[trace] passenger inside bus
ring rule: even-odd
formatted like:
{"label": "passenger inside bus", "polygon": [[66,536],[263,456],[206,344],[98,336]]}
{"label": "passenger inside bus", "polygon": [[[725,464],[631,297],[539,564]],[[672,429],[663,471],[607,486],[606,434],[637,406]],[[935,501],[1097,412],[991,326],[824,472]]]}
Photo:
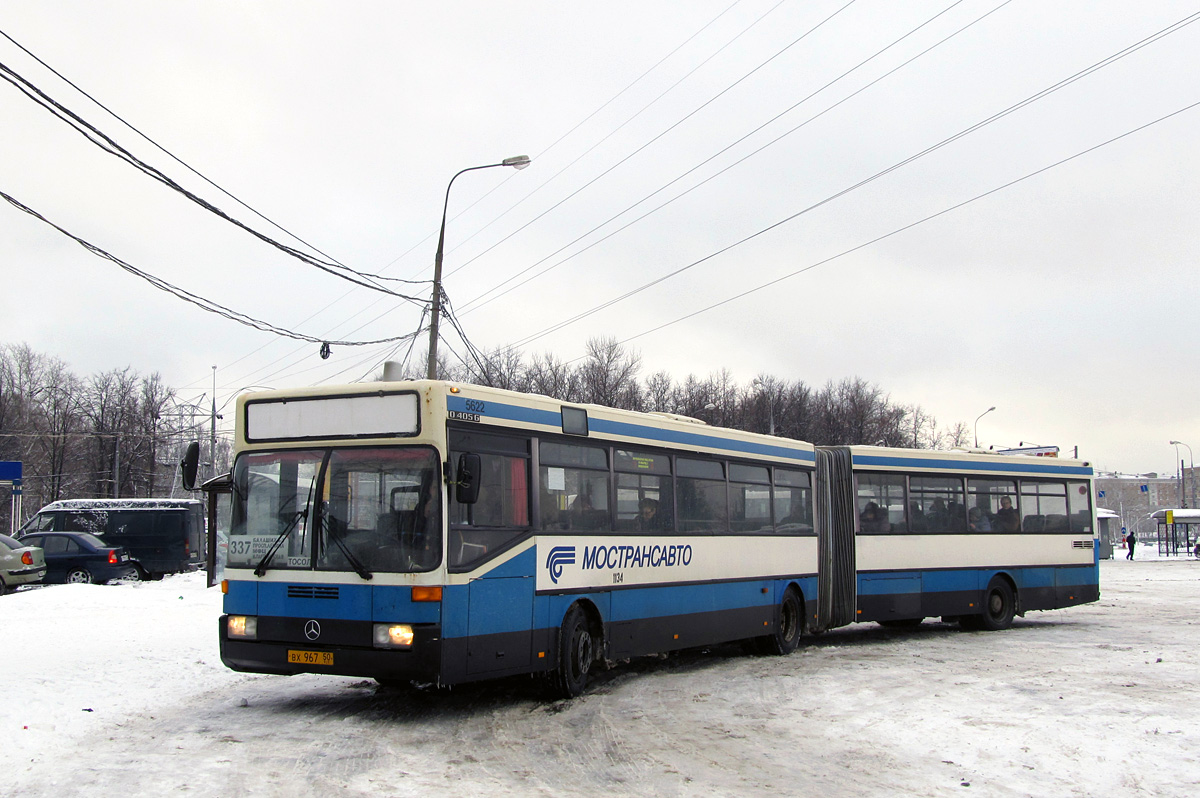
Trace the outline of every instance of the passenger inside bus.
{"label": "passenger inside bus", "polygon": [[890,532],[890,525],[886,512],[876,503],[872,501],[866,504],[860,514],[860,530],[864,533],[885,533]]}
{"label": "passenger inside bus", "polygon": [[996,531],[1007,532],[1015,532],[1020,531],[1020,519],[1017,511],[1012,505],[1012,499],[1008,496],[1001,496],[1000,501],[1000,508],[996,513],[993,520],[993,527]]}
{"label": "passenger inside bus", "polygon": [[992,530],[990,520],[980,507],[975,507],[970,509],[968,516],[968,529],[972,532],[984,532]]}
{"label": "passenger inside bus", "polygon": [[636,519],[636,527],[638,531],[659,531],[663,529],[663,519],[659,514],[659,504],[656,500],[645,498],[639,502],[639,513]]}

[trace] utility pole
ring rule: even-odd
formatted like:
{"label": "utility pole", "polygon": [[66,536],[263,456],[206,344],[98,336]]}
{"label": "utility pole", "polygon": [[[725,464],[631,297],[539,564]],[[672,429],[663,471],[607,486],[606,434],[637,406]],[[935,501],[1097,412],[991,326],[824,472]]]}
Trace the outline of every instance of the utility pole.
{"label": "utility pole", "polygon": [[213,479],[216,475],[215,446],[216,448],[216,421],[217,417],[216,400],[216,377],[217,365],[212,365],[213,377],[213,389],[211,407],[210,460],[209,477]]}

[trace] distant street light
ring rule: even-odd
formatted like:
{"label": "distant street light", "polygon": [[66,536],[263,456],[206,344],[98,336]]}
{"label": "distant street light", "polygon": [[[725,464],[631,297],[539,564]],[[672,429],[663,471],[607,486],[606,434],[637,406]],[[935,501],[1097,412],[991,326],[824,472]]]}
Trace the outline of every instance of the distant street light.
{"label": "distant street light", "polygon": [[982,417],[997,409],[993,406],[987,409],[984,413],[980,414],[975,421],[974,427],[975,429],[975,448],[979,448],[978,435],[978,425],[979,421]]}
{"label": "distant street light", "polygon": [[[1179,460],[1178,446],[1182,445],[1189,449],[1189,469],[1191,473],[1191,490],[1192,506],[1195,507],[1195,483],[1196,477],[1194,467],[1194,460],[1191,447],[1186,443],[1172,439],[1168,444],[1176,446],[1176,459]],[[1180,501],[1183,508],[1187,508],[1187,501],[1184,495],[1185,484],[1181,472],[1180,481]],[[1181,465],[1180,471],[1182,472],[1182,461],[1180,461]]]}
{"label": "distant street light", "polygon": [[430,343],[427,365],[427,378],[431,380],[436,378],[436,365],[438,334],[440,311],[441,280],[444,245],[444,237],[450,189],[455,179],[466,172],[503,166],[520,170],[528,166],[532,160],[526,155],[507,158],[499,163],[477,166],[461,170],[452,177],[447,187],[436,254],[431,309]]}

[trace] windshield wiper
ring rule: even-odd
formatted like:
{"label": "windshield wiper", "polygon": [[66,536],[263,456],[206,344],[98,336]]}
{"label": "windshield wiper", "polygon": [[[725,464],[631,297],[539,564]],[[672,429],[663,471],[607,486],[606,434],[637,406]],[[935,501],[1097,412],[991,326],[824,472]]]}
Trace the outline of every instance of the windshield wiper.
{"label": "windshield wiper", "polygon": [[307,519],[312,500],[313,492],[315,485],[316,477],[314,473],[305,507],[296,513],[284,529],[272,544],[253,572],[256,576],[261,577],[265,574],[267,565],[283,542],[296,527],[301,519]]}
{"label": "windshield wiper", "polygon": [[342,540],[340,535],[334,532],[331,524],[323,524],[322,529],[335,544],[344,556],[356,573],[364,580],[372,580],[373,574],[369,571],[356,559]]}

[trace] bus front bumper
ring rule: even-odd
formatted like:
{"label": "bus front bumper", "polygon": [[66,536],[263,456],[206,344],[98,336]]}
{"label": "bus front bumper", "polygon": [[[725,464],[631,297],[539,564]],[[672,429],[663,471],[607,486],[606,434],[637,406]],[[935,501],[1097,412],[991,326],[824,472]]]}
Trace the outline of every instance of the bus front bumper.
{"label": "bus front bumper", "polygon": [[[413,625],[413,644],[406,648],[375,648],[371,646],[371,624],[364,622],[317,621],[334,630],[327,641],[307,639],[307,635],[288,632],[289,627],[297,626],[296,619],[258,618],[258,639],[231,638],[228,633],[227,616],[219,618],[220,659],[230,669],[241,672],[276,674],[320,673],[390,680],[437,681],[441,660],[441,630],[439,625]],[[298,623],[302,625],[313,623],[302,619]]]}

